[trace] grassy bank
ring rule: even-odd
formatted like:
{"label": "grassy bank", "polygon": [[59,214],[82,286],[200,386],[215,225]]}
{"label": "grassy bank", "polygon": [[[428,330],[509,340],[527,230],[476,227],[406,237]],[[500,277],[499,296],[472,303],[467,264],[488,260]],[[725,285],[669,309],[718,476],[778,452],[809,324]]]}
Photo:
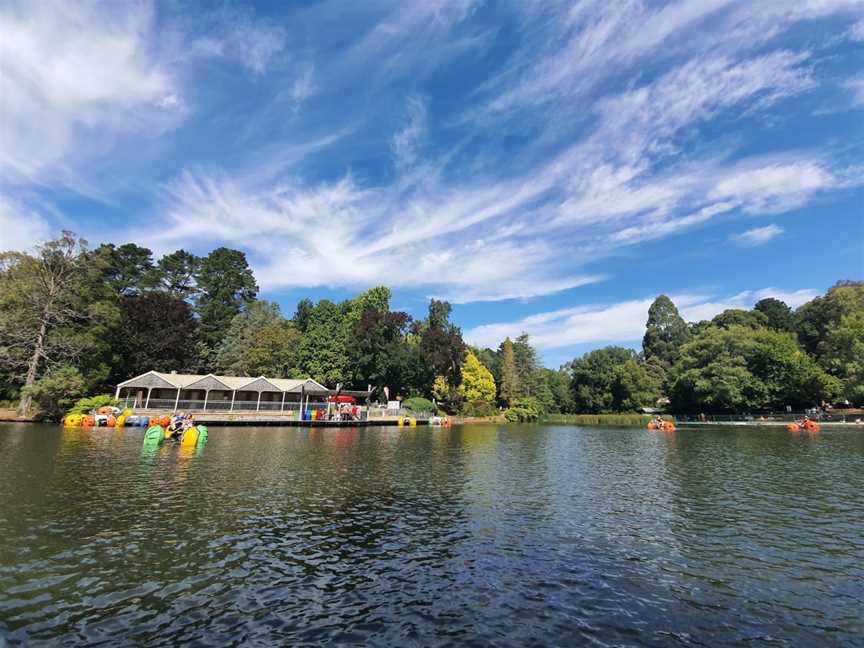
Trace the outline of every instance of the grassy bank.
{"label": "grassy bank", "polygon": [[[635,426],[644,427],[653,417],[647,415],[635,414],[550,414],[543,419],[543,423],[556,424],[589,425],[590,426],[602,425],[619,426]],[[671,420],[671,417],[664,416],[665,419]]]}

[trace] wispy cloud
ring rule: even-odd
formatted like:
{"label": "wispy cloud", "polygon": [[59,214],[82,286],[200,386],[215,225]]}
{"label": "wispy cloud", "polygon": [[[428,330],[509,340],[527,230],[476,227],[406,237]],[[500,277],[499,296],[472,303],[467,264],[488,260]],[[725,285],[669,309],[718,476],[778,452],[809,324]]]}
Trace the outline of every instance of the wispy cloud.
{"label": "wispy cloud", "polygon": [[410,97],[407,103],[408,121],[404,128],[392,136],[391,147],[396,167],[399,172],[404,172],[415,164],[420,153],[419,148],[427,133],[427,113],[423,101],[417,97]]}
{"label": "wispy cloud", "polygon": [[847,81],[845,85],[852,97],[853,104],[855,107],[864,108],[864,78],[857,78]]}
{"label": "wispy cloud", "polygon": [[67,158],[81,159],[104,152],[118,135],[133,133],[161,133],[173,127],[183,115],[183,94],[169,68],[153,56],[149,39],[154,29],[154,13],[148,4],[99,4],[91,2],[29,3],[11,2],[0,7],[0,92],[3,116],[0,120],[0,172],[6,181],[18,182],[39,181],[47,174],[69,178],[77,172]]}
{"label": "wispy cloud", "polygon": [[248,178],[188,171],[168,188],[170,212],[149,240],[166,248],[193,240],[199,244],[242,239],[255,263],[257,275],[263,287],[272,290],[303,286],[361,286],[384,282],[395,287],[419,288],[456,302],[535,297],[601,280],[598,276],[574,271],[563,276],[549,276],[545,269],[548,259],[556,254],[555,245],[545,241],[488,240],[474,236],[457,236],[460,232],[490,217],[513,211],[539,189],[532,187],[513,188],[510,193],[486,188],[465,189],[438,195],[437,201],[415,195],[393,195],[382,189],[364,189],[351,176],[311,188],[284,183],[275,186]]}
{"label": "wispy cloud", "polygon": [[287,35],[283,27],[253,17],[248,13],[235,8],[231,9],[226,7],[214,12],[203,19],[199,18],[196,26],[186,26],[186,29],[205,32],[191,40],[185,47],[184,55],[201,56],[208,58],[217,58],[235,61],[254,74],[260,75],[267,71],[277,58],[286,49]]}
{"label": "wispy cloud", "polygon": [[[379,82],[408,74],[416,74],[430,69],[476,43],[475,36],[453,37],[453,33],[481,4],[480,0],[430,0],[417,3],[395,1],[368,5],[374,11],[383,9],[371,28],[364,32],[345,54],[344,68],[354,69],[363,63],[375,62],[367,71]],[[344,11],[340,6],[337,13]]]}
{"label": "wispy cloud", "polygon": [[765,244],[782,234],[785,230],[774,224],[747,230],[739,234],[732,236],[733,240],[743,244],[752,246]]}
{"label": "wispy cloud", "polygon": [[41,214],[7,197],[0,196],[0,252],[14,250],[30,250],[50,236],[51,229],[48,223]]}
{"label": "wispy cloud", "polygon": [[[203,9],[190,15],[172,5],[60,3],[56,12],[38,4],[18,3],[0,9],[0,54],[10,62],[0,80],[9,117],[0,124],[0,184],[35,183],[79,175],[98,187],[119,177],[136,186],[147,216],[108,233],[117,240],[131,237],[161,249],[227,244],[247,250],[263,286],[274,291],[297,287],[356,287],[382,282],[459,302],[540,297],[602,280],[616,271],[602,259],[635,251],[635,247],[748,216],[783,214],[864,183],[854,156],[826,138],[803,149],[799,139],[773,137],[786,114],[804,115],[807,103],[827,84],[855,91],[857,80],[830,62],[824,24],[841,33],[858,30],[861,9],[851,0],[743,3],[727,0],[513,3],[492,10],[477,0],[412,3],[383,0],[352,5],[324,3],[271,13],[267,20],[250,9]],[[125,170],[115,171],[111,153],[118,141],[126,142]],[[153,158],[138,160],[140,142],[153,148]],[[101,174],[90,173],[81,160],[99,160]],[[803,40],[790,28],[814,26]]]}

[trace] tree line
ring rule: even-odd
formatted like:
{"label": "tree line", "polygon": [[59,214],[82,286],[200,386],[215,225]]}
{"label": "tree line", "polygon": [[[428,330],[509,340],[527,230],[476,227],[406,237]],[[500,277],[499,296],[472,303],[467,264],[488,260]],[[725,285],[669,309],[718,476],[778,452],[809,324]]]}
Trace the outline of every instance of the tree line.
{"label": "tree line", "polygon": [[131,243],[119,246],[104,244],[93,249],[69,231],[61,236],[38,247],[34,253],[8,252],[0,255],[0,399],[26,416],[37,410],[47,417],[58,417],[74,400],[91,393],[113,390],[113,385],[150,370],[274,377],[311,377],[328,386],[362,390],[375,386],[378,399],[410,396],[458,400],[466,349],[460,330],[450,320],[451,307],[446,301],[431,300],[426,318],[415,321],[409,314],[390,310],[390,289],[374,287],[355,298],[338,303],[325,299],[300,301],[292,318],[284,317],[278,304],[258,299],[258,286],[243,252],[221,247],[200,258],[182,249],[154,260],[151,250]]}
{"label": "tree line", "polygon": [[594,350],[564,366],[572,382],[572,412],[611,413],[634,411],[642,407],[666,406],[675,413],[734,413],[760,411],[783,411],[788,405],[797,411],[825,403],[864,404],[864,282],[840,281],[831,290],[794,310],[776,298],[761,299],[751,310],[729,309],[706,321],[685,322],[670,298],[661,294],[650,307],[641,352],[614,346]]}
{"label": "tree line", "polygon": [[24,415],[37,411],[47,417],[56,417],[83,395],[109,391],[119,382],[150,370],[274,377],[310,377],[330,387],[361,390],[373,387],[375,400],[403,399],[415,409],[441,409],[473,415],[494,415],[503,409],[510,420],[533,420],[546,413],[624,413],[670,401],[672,410],[718,412],[807,405],[843,397],[857,403],[864,400],[864,284],[844,281],[794,312],[779,300],[761,300],[752,311],[729,310],[706,322],[685,323],[669,298],[661,295],[650,308],[642,352],[614,346],[595,350],[554,370],[542,367],[527,334],[505,339],[496,349],[472,347],[464,342],[460,328],[450,321],[451,304],[433,298],[423,319],[390,308],[391,290],[379,286],[343,302],[301,300],[288,318],[276,303],[259,299],[257,282],[243,252],[222,247],[200,257],[181,249],[155,260],[150,249],[130,243],[119,246],[104,244],[92,249],[70,232],[38,247],[34,253],[10,252],[0,255],[0,398]]}

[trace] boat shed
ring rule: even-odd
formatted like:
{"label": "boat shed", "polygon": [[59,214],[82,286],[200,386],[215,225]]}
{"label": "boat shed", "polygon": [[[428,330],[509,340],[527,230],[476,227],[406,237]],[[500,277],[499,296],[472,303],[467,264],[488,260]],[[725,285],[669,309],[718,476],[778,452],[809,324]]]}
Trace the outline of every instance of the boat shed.
{"label": "boat shed", "polygon": [[151,371],[125,381],[117,385],[115,397],[131,407],[177,411],[257,411],[280,412],[296,411],[325,402],[331,391],[319,383],[309,378],[301,379],[226,376],[210,374],[204,375],[169,373]]}

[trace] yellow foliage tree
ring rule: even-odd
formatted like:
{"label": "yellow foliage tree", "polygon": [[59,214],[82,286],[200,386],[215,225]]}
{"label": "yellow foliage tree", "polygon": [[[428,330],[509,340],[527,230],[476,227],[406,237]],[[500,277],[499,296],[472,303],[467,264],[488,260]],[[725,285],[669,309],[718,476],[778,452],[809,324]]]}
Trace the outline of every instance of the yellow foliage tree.
{"label": "yellow foliage tree", "polygon": [[468,402],[480,401],[492,402],[496,395],[496,386],[492,374],[478,359],[470,350],[466,352],[466,357],[461,369],[461,383],[458,388],[458,393]]}
{"label": "yellow foliage tree", "polygon": [[440,402],[445,402],[450,400],[452,387],[451,386],[444,376],[438,375],[434,380],[432,388],[432,394],[435,399]]}

